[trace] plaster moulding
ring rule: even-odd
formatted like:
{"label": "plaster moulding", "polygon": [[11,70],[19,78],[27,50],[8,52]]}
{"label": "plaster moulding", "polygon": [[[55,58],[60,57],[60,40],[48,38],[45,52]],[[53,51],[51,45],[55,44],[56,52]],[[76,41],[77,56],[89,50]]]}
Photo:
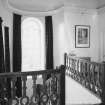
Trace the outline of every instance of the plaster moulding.
{"label": "plaster moulding", "polygon": [[8,1],[9,0],[1,0],[1,1],[6,9],[11,12],[14,13],[12,12],[21,14],[26,15],[32,15],[43,16],[50,15],[54,15],[60,12],[64,12],[64,5],[59,6],[59,7],[52,10],[44,11],[38,11],[40,12],[36,11],[27,11],[29,10],[25,11],[27,10],[18,9],[14,7],[11,5],[10,4]]}
{"label": "plaster moulding", "polygon": [[105,7],[101,7],[103,8],[97,9],[98,14],[100,15],[105,14]]}
{"label": "plaster moulding", "polygon": [[65,9],[66,10],[70,12],[70,13],[77,14],[88,14],[93,15],[93,14],[97,15],[97,10],[95,9],[90,9],[78,7],[70,6],[66,6]]}

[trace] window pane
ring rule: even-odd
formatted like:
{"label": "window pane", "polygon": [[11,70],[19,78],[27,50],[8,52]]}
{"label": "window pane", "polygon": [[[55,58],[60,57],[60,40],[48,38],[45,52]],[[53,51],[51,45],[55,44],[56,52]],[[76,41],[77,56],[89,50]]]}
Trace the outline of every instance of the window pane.
{"label": "window pane", "polygon": [[32,18],[33,19],[29,18],[31,19],[27,18],[29,19],[23,21],[22,28],[22,71],[32,71],[39,70],[41,66],[41,31],[40,24]]}

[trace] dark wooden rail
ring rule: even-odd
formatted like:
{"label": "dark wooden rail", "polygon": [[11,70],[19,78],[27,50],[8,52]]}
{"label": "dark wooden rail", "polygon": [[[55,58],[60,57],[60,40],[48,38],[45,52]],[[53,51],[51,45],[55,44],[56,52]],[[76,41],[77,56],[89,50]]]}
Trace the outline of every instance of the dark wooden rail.
{"label": "dark wooden rail", "polygon": [[92,62],[88,60],[81,59],[77,57],[70,56],[69,54],[65,53],[64,58],[65,59],[64,62],[66,64],[64,64],[66,68],[66,74],[73,78],[75,80],[83,86],[90,90],[90,92],[91,92],[95,95],[99,97],[102,101],[102,105],[104,105],[105,103],[105,63],[100,63]]}
{"label": "dark wooden rail", "polygon": [[[0,76],[0,105],[65,105],[65,68],[66,67],[62,66],[56,69],[50,70],[46,70],[30,72],[25,72],[7,73],[1,73]],[[27,93],[27,88],[28,88],[26,83],[28,78],[26,77],[31,76],[32,82],[32,89],[30,90],[33,90],[32,95],[30,98],[26,93]],[[37,79],[40,74],[42,77],[42,84],[36,83]],[[17,95],[17,91],[20,89],[21,89],[22,93],[21,97],[18,97]],[[21,84],[20,88],[17,88],[18,82]],[[46,76],[50,75],[50,77],[49,78]]]}

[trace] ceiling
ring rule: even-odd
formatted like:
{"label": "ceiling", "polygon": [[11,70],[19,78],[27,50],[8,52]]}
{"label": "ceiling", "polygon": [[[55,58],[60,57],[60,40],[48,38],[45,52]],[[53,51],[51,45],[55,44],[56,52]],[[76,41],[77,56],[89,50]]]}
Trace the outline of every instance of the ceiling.
{"label": "ceiling", "polygon": [[94,9],[99,9],[105,6],[105,0],[66,0],[65,4],[68,5],[70,5],[76,7],[80,7]]}
{"label": "ceiling", "polygon": [[45,12],[57,9],[63,6],[64,5],[63,0],[8,0],[9,5],[13,7],[19,9],[23,10],[27,11],[26,10],[31,11],[35,11],[38,12],[36,11],[40,12],[44,12],[47,11]]}
{"label": "ceiling", "polygon": [[[32,11],[37,12],[45,12],[55,10],[64,6],[68,6],[79,7],[93,9],[97,9],[101,8],[105,6],[105,0],[5,0],[7,2],[10,7],[21,10],[25,11],[29,11],[34,12]],[[1,1],[5,1],[3,0],[1,0]]]}

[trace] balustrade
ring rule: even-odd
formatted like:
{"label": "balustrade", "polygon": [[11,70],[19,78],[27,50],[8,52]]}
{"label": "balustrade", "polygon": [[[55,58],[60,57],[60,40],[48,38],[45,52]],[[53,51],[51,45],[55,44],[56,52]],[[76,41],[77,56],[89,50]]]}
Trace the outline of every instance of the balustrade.
{"label": "balustrade", "polygon": [[102,63],[92,62],[89,60],[80,59],[79,57],[75,57],[68,55],[70,54],[65,53],[64,59],[64,63],[66,64],[64,64],[66,68],[66,74],[70,76],[72,78],[78,82],[83,86],[90,90],[90,92],[91,92],[98,97],[101,98],[103,103],[105,103],[105,91],[104,93],[105,89],[105,63]]}
{"label": "balustrade", "polygon": [[[64,83],[60,81],[66,80],[65,79],[65,70],[64,66],[62,66],[59,68],[51,70],[47,70],[31,72],[26,72],[8,73],[1,73],[0,76],[0,105],[64,105],[65,101],[65,99],[63,101],[62,97],[64,91],[65,93],[65,81]],[[28,76],[31,76],[32,82],[32,89],[30,90],[33,90],[31,97],[29,97],[27,93],[27,89],[29,85],[27,87],[27,82]],[[18,91],[18,90],[16,86],[18,77],[19,78],[21,78],[22,88],[21,87],[22,92],[22,96],[21,97],[17,97],[16,91]],[[42,84],[39,84],[38,81],[39,75],[41,75],[40,78],[42,78]],[[48,79],[47,77],[50,73],[50,77]],[[63,98],[65,98],[66,97],[64,95]],[[36,82],[37,80],[37,84]]]}

